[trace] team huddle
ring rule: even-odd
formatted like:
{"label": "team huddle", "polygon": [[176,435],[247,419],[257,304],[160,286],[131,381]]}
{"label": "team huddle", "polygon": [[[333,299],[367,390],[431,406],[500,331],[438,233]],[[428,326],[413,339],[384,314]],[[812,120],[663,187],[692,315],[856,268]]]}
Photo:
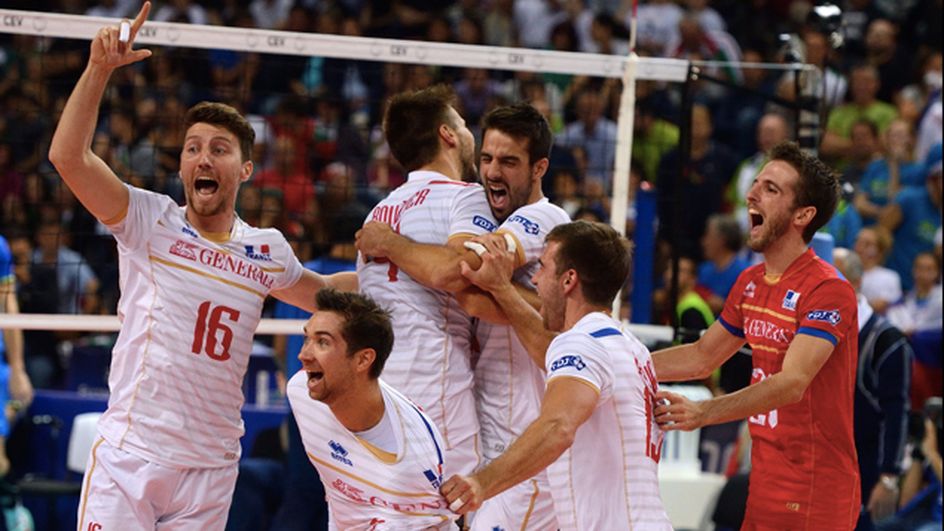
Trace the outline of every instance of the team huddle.
{"label": "team huddle", "polygon": [[[124,39],[116,26],[103,28],[93,40],[88,65],[66,105],[50,148],[50,159],[81,203],[110,229],[119,244],[122,326],[113,355],[108,409],[101,420],[79,508],[79,529],[224,528],[237,475],[243,426],[241,386],[263,302],[268,295],[309,311],[299,371],[288,382],[287,395],[309,459],[325,487],[332,529],[451,529],[460,518],[469,529],[672,529],[659,495],[658,468],[664,432],[748,417],[754,442],[753,468],[766,479],[751,485],[745,529],[853,528],[860,508],[851,412],[857,348],[856,301],[852,288],[806,248],[814,232],[830,218],[838,197],[837,179],[822,163],[790,144],[779,145],[749,191],[750,245],[765,261],[742,274],[719,319],[698,342],[652,353],[611,315],[612,304],[630,273],[631,243],[608,225],[571,219],[541,192],[553,138],[545,117],[525,102],[496,108],[484,116],[480,148],[443,86],[397,95],[388,101],[382,126],[392,154],[408,173],[407,181],[374,207],[357,236],[357,271],[323,276],[303,268],[280,232],[252,227],[235,215],[236,191],[253,174],[253,130],[244,117],[227,105],[203,102],[189,110],[179,166],[187,203],[180,208],[170,198],[124,184],[90,148],[99,108],[111,72],[151,55],[131,47],[151,7],[146,1]],[[754,382],[741,391],[698,403],[659,388],[659,381],[687,380],[709,374],[747,342],[754,348]]]}

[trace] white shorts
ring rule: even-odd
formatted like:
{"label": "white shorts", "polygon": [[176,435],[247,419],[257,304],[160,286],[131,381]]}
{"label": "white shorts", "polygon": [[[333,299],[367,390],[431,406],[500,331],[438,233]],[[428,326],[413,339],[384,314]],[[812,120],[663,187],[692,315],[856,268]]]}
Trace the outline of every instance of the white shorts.
{"label": "white shorts", "polygon": [[83,482],[78,514],[78,530],[110,531],[132,529],[179,530],[224,530],[238,473],[238,464],[221,468],[195,469],[174,469],[153,463],[116,448],[99,438],[92,448]]}
{"label": "white shorts", "polygon": [[542,473],[534,478],[523,482],[487,500],[476,512],[471,524],[471,531],[491,531],[495,529],[512,530],[531,530],[538,531],[555,530],[559,528],[549,486],[547,482],[546,474]]}

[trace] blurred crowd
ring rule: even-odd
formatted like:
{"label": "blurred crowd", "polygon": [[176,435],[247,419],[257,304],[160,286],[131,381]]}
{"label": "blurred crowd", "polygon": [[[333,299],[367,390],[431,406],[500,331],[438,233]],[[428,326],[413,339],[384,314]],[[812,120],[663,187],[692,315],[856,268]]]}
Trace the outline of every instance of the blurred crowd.
{"label": "blurred crowd", "polygon": [[[870,304],[912,337],[936,328],[939,347],[941,322],[941,166],[942,4],[940,0],[840,0],[843,43],[813,13],[813,2],[789,0],[652,0],[639,2],[637,52],[642,56],[745,62],[745,67],[708,62],[694,86],[692,115],[682,115],[682,85],[655,81],[637,82],[627,231],[635,230],[635,201],[653,197],[659,217],[654,286],[678,285],[674,308],[666,291],[657,289],[651,323],[678,323],[691,334],[711,323],[739,272],[755,260],[742,246],[750,221],[744,197],[770,146],[795,136],[805,112],[821,124],[816,140],[821,156],[844,175],[844,199],[827,230],[837,246],[853,249],[865,264],[862,289]],[[471,126],[495,104],[527,99],[545,114],[557,135],[544,192],[574,217],[608,221],[621,80],[552,73],[518,72],[178,48],[153,48],[154,56],[133,68],[119,69],[107,93],[93,148],[127,182],[184,199],[176,171],[184,111],[204,98],[230,103],[249,115],[256,129],[255,174],[239,195],[238,212],[249,224],[283,230],[303,262],[321,256],[334,244],[346,242],[374,203],[406,178],[379,134],[383,105],[390,95],[439,83],[454,86],[461,112]],[[31,313],[115,313],[118,285],[114,240],[62,185],[46,157],[50,136],[66,97],[85,64],[88,42],[0,33],[0,233],[8,239],[14,256],[21,311]],[[151,20],[255,28],[626,55],[633,1],[623,0],[172,0],[154,2]],[[53,332],[27,332],[26,357],[38,388],[60,384],[70,343],[108,340]],[[5,2],[5,7],[108,17],[134,16],[139,0]],[[751,64],[801,61],[820,68],[804,74]],[[683,257],[676,278],[663,274],[673,253]],[[685,157],[679,150],[680,135],[689,122],[691,152]]]}

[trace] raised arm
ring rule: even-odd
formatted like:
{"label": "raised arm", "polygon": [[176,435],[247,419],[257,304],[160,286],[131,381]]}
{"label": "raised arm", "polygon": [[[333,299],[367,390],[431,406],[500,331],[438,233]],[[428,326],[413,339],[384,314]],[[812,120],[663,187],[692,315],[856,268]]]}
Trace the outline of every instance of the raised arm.
{"label": "raised arm", "polygon": [[150,50],[131,50],[135,37],[145,21],[150,10],[150,2],[145,2],[131,26],[128,42],[119,42],[119,29],[115,27],[103,27],[92,40],[88,63],[66,104],[51,142],[49,157],[60,175],[79,200],[95,217],[104,222],[119,219],[126,211],[130,200],[127,188],[101,158],[94,154],[91,148],[102,97],[111,74],[117,68],[145,59],[151,55]]}
{"label": "raised arm", "polygon": [[397,233],[387,224],[374,221],[370,221],[356,233],[356,246],[362,255],[371,259],[382,258],[389,260],[415,280],[427,287],[456,293],[468,287],[470,283],[460,274],[459,263],[465,261],[477,266],[479,259],[475,253],[464,248],[464,242],[472,238],[472,234],[453,236],[446,245],[440,245],[419,243]]}
{"label": "raised arm", "polygon": [[571,377],[557,377],[549,381],[539,416],[509,448],[506,452],[488,465],[471,476],[452,476],[443,485],[441,491],[456,513],[462,514],[477,509],[486,500],[531,477],[558,459],[573,443],[577,430],[593,413],[599,398],[597,391],[582,381]]}
{"label": "raised arm", "polygon": [[342,291],[358,291],[358,282],[356,273],[352,271],[345,271],[328,275],[324,275],[305,269],[297,282],[293,285],[287,288],[271,292],[272,296],[286,303],[313,313],[316,309],[315,298],[318,291],[326,286]]}
{"label": "raised arm", "polygon": [[745,343],[744,339],[729,332],[720,322],[716,321],[708,329],[703,336],[693,343],[685,344],[664,349],[651,353],[657,378],[662,382],[697,380],[705,378],[735,353]]}

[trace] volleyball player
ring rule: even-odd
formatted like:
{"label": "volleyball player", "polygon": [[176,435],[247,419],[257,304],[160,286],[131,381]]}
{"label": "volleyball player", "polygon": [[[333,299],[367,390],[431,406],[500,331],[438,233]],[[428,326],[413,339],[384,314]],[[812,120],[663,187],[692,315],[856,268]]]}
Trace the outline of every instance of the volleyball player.
{"label": "volleyball player", "polygon": [[653,398],[658,389],[648,350],[632,335],[620,330],[620,323],[609,315],[612,303],[628,274],[630,265],[629,242],[606,224],[578,221],[557,226],[548,233],[539,268],[532,278],[541,301],[540,315],[520,296],[510,281],[515,260],[502,239],[493,236],[482,240],[486,246],[482,266],[473,272],[467,265],[462,270],[475,284],[491,293],[511,321],[517,334],[532,349],[529,332],[540,328],[561,333],[551,341],[545,356],[546,389],[539,415],[499,457],[470,476],[453,475],[441,488],[451,506],[463,514],[476,509],[486,500],[547,468],[559,529],[672,529],[660,499],[657,473],[663,436],[653,416]]}
{"label": "volleyball player", "polygon": [[432,422],[416,405],[379,378],[395,341],[389,314],[368,297],[360,294],[338,292],[328,289],[317,294],[318,310],[305,325],[305,342],[299,356],[303,368],[288,381],[287,392],[309,459],[318,470],[327,493],[331,527],[338,529],[449,529],[457,516],[449,510],[438,489],[442,482],[444,452],[441,435]]}
{"label": "volleyball player", "polygon": [[[252,228],[234,215],[237,190],[252,174],[253,164],[249,158],[255,134],[246,119],[228,105],[203,102],[188,110],[186,132],[180,157],[180,175],[188,204],[180,208],[170,197],[125,185],[91,149],[101,99],[113,70],[149,57],[150,51],[132,49],[134,39],[147,17],[151,4],[146,1],[130,27],[128,42],[120,41],[118,27],[103,27],[92,40],[89,61],[63,111],[50,148],[50,160],[81,203],[111,230],[118,243],[121,298],[117,309],[122,326],[112,354],[109,406],[97,426],[100,437],[93,446],[79,507],[79,529],[153,529],[157,526],[194,529],[224,529],[235,481],[244,426],[239,412],[244,400],[241,387],[263,302],[268,294],[312,312],[316,292],[330,280],[303,269],[283,236],[277,230]],[[351,289],[350,277],[335,277],[329,282]]]}
{"label": "volleyball player", "polygon": [[666,391],[658,396],[667,401],[656,409],[658,421],[668,429],[688,430],[747,417],[751,436],[751,478],[743,529],[854,529],[860,512],[860,486],[853,432],[853,400],[856,381],[858,343],[857,302],[853,287],[830,264],[820,260],[808,246],[815,232],[830,219],[838,202],[840,186],[837,177],[827,166],[792,143],[780,143],[770,151],[769,161],[754,180],[746,199],[751,222],[748,246],[764,255],[764,262],[745,270],[733,286],[719,320],[696,342],[653,353],[657,375],[664,381],[700,379],[706,377],[746,342],[752,346],[753,372],[750,387],[698,403]]}
{"label": "volleyball player", "polygon": [[[529,279],[536,269],[546,235],[553,227],[570,221],[567,213],[543,196],[541,181],[547,169],[552,140],[550,128],[543,116],[528,103],[493,108],[483,119],[483,137],[479,160],[479,171],[492,213],[501,224],[496,232],[511,235],[517,248],[515,280],[533,290]],[[544,390],[543,362],[536,363],[508,324],[493,324],[483,320],[475,327],[480,353],[474,367],[476,403],[480,422],[483,453],[486,463],[498,457],[538,415]],[[557,525],[546,474],[542,471],[488,501],[475,515],[471,523],[472,530],[513,529],[556,529]],[[383,255],[423,283],[422,268],[437,261],[438,253],[427,252],[427,246],[415,243],[382,227],[369,224],[358,236],[358,243],[370,253]],[[452,271],[457,280],[456,287],[468,287],[455,260],[463,259],[457,252],[453,258],[436,264],[438,271]],[[475,313],[481,312],[480,297],[473,292],[463,291],[458,294],[459,300]],[[539,354],[543,361],[544,349]]]}
{"label": "volleyball player", "polygon": [[[479,427],[475,407],[471,361],[471,319],[452,295],[443,290],[445,286],[434,283],[432,289],[421,284],[398,268],[396,263],[362,252],[356,265],[361,290],[391,312],[396,338],[384,374],[385,381],[421,406],[439,428],[445,441],[445,461],[448,472],[471,472],[479,463],[478,433]],[[496,226],[481,186],[467,181],[476,180],[473,136],[453,105],[454,95],[443,86],[403,93],[392,98],[385,113],[383,128],[392,153],[409,173],[405,183],[393,191],[372,210],[367,219],[384,223],[400,234],[425,244],[447,245],[462,252],[463,242],[476,235],[492,231]]]}

